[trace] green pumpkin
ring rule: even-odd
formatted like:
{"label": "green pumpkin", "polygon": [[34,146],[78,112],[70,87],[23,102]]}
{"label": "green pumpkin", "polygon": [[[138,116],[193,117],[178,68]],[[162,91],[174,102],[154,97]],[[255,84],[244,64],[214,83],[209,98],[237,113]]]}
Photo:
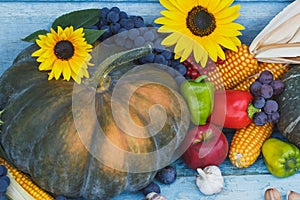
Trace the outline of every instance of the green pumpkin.
{"label": "green pumpkin", "polygon": [[[106,59],[105,52],[109,52],[110,48],[104,45],[94,50],[95,55],[101,55],[103,59],[92,60],[97,65],[91,68],[92,77],[83,81],[80,85],[61,80],[47,80],[48,73],[38,71],[38,63],[29,55],[38,48],[34,45],[22,51],[13,64],[2,76],[0,80],[0,101],[3,112],[1,116],[2,121],[1,144],[5,151],[10,162],[14,164],[18,169],[30,175],[33,181],[47,191],[55,195],[62,195],[70,197],[82,197],[90,199],[109,199],[125,191],[136,191],[141,189],[152,181],[158,169],[168,164],[178,157],[181,153],[174,153],[183,141],[189,125],[189,116],[188,109],[183,99],[177,91],[177,85],[173,78],[163,70],[152,66],[143,67],[139,66],[135,67],[131,61],[152,50],[148,46],[125,52],[120,52]],[[157,123],[160,119],[164,119],[163,123]]]}
{"label": "green pumpkin", "polygon": [[300,65],[292,65],[290,70],[284,75],[282,79],[285,84],[285,88],[283,92],[279,95],[278,100],[280,116],[280,119],[278,123],[278,128],[281,133],[286,137],[288,141],[296,145],[300,148],[300,92],[299,88],[300,82]]}

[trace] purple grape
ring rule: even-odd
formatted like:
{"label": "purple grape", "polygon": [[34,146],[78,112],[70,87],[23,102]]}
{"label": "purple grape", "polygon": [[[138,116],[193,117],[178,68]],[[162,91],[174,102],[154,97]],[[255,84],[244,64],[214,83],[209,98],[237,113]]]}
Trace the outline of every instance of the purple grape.
{"label": "purple grape", "polygon": [[161,182],[165,184],[169,184],[173,183],[176,179],[177,175],[176,168],[171,166],[166,166],[166,167],[158,171],[158,172],[156,176],[157,179]]}
{"label": "purple grape", "polygon": [[[171,60],[173,57],[173,53],[167,50],[165,50],[161,53],[167,60]],[[176,65],[175,64],[175,66],[176,66]]]}
{"label": "purple grape", "polygon": [[284,81],[278,80],[274,80],[269,84],[272,86],[273,90],[273,95],[277,95],[282,93],[285,87],[284,83],[282,82]]}
{"label": "purple grape", "polygon": [[134,28],[134,24],[132,20],[124,18],[119,21],[119,22],[121,26],[122,27],[128,30],[133,29]]}
{"label": "purple grape", "polygon": [[263,84],[270,84],[272,82],[273,78],[274,78],[272,73],[268,70],[265,70],[261,72],[259,77],[259,81]]}
{"label": "purple grape", "polygon": [[110,29],[113,34],[117,34],[119,32],[120,28],[121,27],[119,23],[113,23],[110,25]]}
{"label": "purple grape", "polygon": [[120,11],[119,16],[120,19],[124,19],[128,18],[128,16],[126,12],[122,11]]}
{"label": "purple grape", "polygon": [[6,192],[7,189],[10,184],[10,179],[6,176],[1,176],[0,179],[0,192],[3,193],[1,192]]}
{"label": "purple grape", "polygon": [[128,36],[131,40],[135,40],[139,35],[140,33],[138,29],[130,29],[128,32]]}
{"label": "purple grape", "polygon": [[7,169],[4,165],[0,165],[0,176],[6,176],[7,174]]}
{"label": "purple grape", "polygon": [[163,55],[159,54],[155,56],[154,62],[160,64],[164,64],[165,62],[165,57]]}
{"label": "purple grape", "polygon": [[279,121],[280,117],[280,115],[278,111],[275,112],[271,114],[268,114],[268,122],[273,123],[277,123]]}
{"label": "purple grape", "polygon": [[107,15],[107,21],[113,23],[117,23],[119,20],[119,14],[113,11],[109,11]]}
{"label": "purple grape", "polygon": [[131,16],[130,18],[133,20],[134,24],[135,27],[138,28],[143,27],[145,25],[144,22],[143,18],[139,16]]}
{"label": "purple grape", "polygon": [[257,96],[256,96],[253,101],[253,106],[256,108],[260,109],[264,107],[265,103],[265,99],[263,97]]}
{"label": "purple grape", "polygon": [[133,41],[131,40],[126,40],[125,44],[125,48],[128,49],[132,49],[134,45]]}
{"label": "purple grape", "polygon": [[262,126],[266,124],[268,117],[267,119],[267,114],[266,114],[263,112],[258,112],[254,114],[253,117],[253,123],[254,121],[255,125],[260,126]]}
{"label": "purple grape", "polygon": [[147,63],[151,63],[154,62],[155,56],[153,53],[151,53],[145,56],[144,57],[144,58]]}
{"label": "purple grape", "polygon": [[273,90],[272,86],[267,84],[263,84],[261,87],[261,91],[260,92],[262,97],[265,97],[263,98],[268,99],[272,97],[273,95]]}
{"label": "purple grape", "polygon": [[109,10],[112,11],[118,14],[120,13],[120,9],[119,8],[115,6],[116,7],[113,7]]}
{"label": "purple grape", "polygon": [[149,193],[154,192],[158,194],[162,193],[161,192],[160,186],[154,182],[151,182],[149,185],[142,189],[142,192],[146,197]]}
{"label": "purple grape", "polygon": [[179,63],[180,65],[180,59],[175,59],[177,60],[173,59],[171,61],[171,67],[175,68]]}
{"label": "purple grape", "polygon": [[145,45],[145,39],[141,36],[139,36],[135,38],[134,43],[135,46],[138,47]]}
{"label": "purple grape", "polygon": [[187,70],[185,66],[186,65],[180,64],[178,64],[175,68],[181,75],[185,75]]}
{"label": "purple grape", "polygon": [[250,86],[250,91],[253,96],[260,96],[261,94],[261,90],[262,84],[258,81],[253,82]]}
{"label": "purple grape", "polygon": [[106,7],[105,7],[101,9],[101,13],[99,14],[101,14],[101,18],[103,18],[100,20],[105,19],[106,19],[107,15],[110,10]]}
{"label": "purple grape", "polygon": [[152,41],[150,42],[154,41],[155,37],[154,33],[152,31],[148,31],[144,33],[143,36],[146,41]]}
{"label": "purple grape", "polygon": [[263,111],[267,114],[270,114],[275,113],[278,109],[278,103],[274,100],[267,100],[263,109],[265,110]]}

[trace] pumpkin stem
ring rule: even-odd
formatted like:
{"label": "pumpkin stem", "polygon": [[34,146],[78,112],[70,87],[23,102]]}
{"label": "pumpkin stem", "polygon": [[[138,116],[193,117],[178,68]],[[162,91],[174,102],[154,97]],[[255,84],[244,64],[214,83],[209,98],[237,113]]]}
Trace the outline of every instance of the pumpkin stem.
{"label": "pumpkin stem", "polygon": [[110,85],[110,78],[108,75],[112,70],[119,66],[137,59],[143,56],[148,54],[152,52],[152,47],[149,45],[141,47],[140,47],[130,50],[118,53],[111,56],[106,59],[100,64],[93,77],[89,79],[86,80],[85,83],[92,87],[96,88],[98,90],[103,91],[107,90]]}

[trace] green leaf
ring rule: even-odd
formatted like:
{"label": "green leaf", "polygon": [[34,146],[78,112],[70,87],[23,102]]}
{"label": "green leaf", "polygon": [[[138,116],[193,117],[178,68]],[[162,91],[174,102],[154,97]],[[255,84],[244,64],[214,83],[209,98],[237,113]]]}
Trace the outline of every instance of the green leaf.
{"label": "green leaf", "polygon": [[35,41],[38,37],[40,35],[45,35],[49,32],[46,30],[39,30],[37,31],[36,31],[33,33],[22,39],[22,41],[31,42],[35,42]]}
{"label": "green leaf", "polygon": [[67,27],[72,26],[75,28],[73,29],[77,29],[81,27],[85,28],[89,28],[91,26],[96,24],[100,19],[100,9],[86,9],[84,10],[74,11],[63,15],[59,17],[53,22],[52,27],[53,29],[57,31],[57,26],[61,26],[63,29]]}
{"label": "green leaf", "polygon": [[100,30],[88,29],[84,29],[85,36],[83,37],[85,37],[88,44],[92,44],[107,30]]}

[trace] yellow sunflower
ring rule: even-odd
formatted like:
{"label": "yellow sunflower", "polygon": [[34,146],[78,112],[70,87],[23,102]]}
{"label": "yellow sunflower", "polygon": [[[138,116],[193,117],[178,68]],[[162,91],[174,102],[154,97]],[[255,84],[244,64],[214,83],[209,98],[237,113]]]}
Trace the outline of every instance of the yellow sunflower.
{"label": "yellow sunflower", "polygon": [[155,23],[163,25],[157,31],[164,33],[171,33],[162,41],[162,45],[169,46],[175,45],[174,52],[177,58],[181,56],[181,61],[187,59],[192,52],[196,61],[201,63],[204,67],[209,56],[214,61],[216,61],[218,57],[224,60],[225,58],[223,47],[237,52],[237,46],[241,45],[241,43],[237,36],[241,35],[240,30],[244,30],[243,26],[233,21],[239,17],[239,13],[240,5],[230,6],[234,0],[160,0],[160,3],[168,10],[164,10],[160,13],[164,16],[155,20]]}
{"label": "yellow sunflower", "polygon": [[88,44],[85,39],[84,36],[83,28],[81,28],[74,30],[73,26],[67,27],[63,29],[58,25],[57,32],[51,27],[51,32],[44,35],[39,35],[39,39],[36,40],[37,45],[41,48],[33,53],[32,56],[37,57],[37,62],[41,63],[39,66],[39,70],[43,71],[47,71],[51,70],[48,77],[48,80],[55,78],[57,81],[62,75],[65,80],[69,81],[71,77],[78,83],[80,84],[83,77],[89,78],[89,74],[87,68],[92,65],[90,62],[92,56],[88,53],[92,51],[92,45]]}

